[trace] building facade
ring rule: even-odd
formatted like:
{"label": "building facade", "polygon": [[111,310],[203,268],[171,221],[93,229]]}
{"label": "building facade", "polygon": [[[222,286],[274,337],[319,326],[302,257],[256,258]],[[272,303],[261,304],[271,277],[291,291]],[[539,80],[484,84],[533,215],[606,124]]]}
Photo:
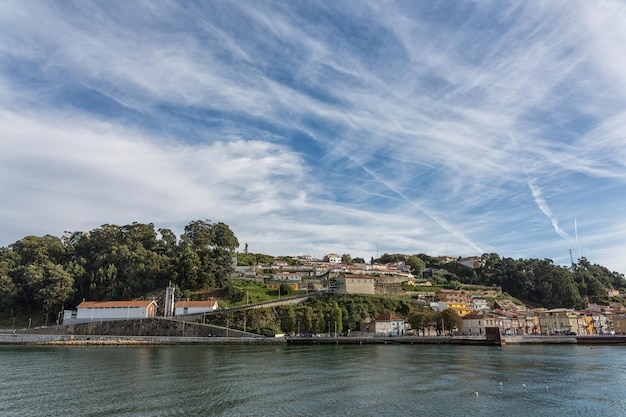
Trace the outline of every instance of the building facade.
{"label": "building facade", "polygon": [[157,311],[157,305],[156,301],[147,300],[145,301],[84,301],[78,305],[76,311],[68,310],[64,311],[64,324],[79,323],[84,322],[106,320],[124,320],[156,317]]}

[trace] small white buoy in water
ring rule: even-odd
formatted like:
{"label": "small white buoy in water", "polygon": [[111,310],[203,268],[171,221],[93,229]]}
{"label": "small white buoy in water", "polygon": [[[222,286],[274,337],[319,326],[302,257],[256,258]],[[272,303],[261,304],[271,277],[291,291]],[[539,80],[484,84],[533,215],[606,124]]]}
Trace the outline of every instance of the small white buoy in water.
{"label": "small white buoy in water", "polygon": [[479,396],[478,392],[475,392],[475,396],[478,397]]}
{"label": "small white buoy in water", "polygon": [[527,384],[522,384],[525,389],[526,385]]}

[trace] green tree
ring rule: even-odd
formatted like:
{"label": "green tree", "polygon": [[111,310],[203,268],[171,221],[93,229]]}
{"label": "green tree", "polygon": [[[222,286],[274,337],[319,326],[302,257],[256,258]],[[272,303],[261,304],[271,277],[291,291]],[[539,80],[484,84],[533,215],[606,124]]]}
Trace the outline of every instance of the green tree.
{"label": "green tree", "polygon": [[434,317],[434,312],[431,310],[414,310],[409,314],[408,318],[412,328],[418,332],[418,334],[420,330],[425,337],[426,329],[430,327],[433,321]]}
{"label": "green tree", "polygon": [[64,305],[68,300],[74,291],[73,287],[74,281],[73,277],[60,265],[50,263],[44,266],[43,282],[36,295],[36,300],[42,304],[44,312],[54,312],[61,311]]}
{"label": "green tree", "polygon": [[462,320],[458,313],[453,309],[448,308],[442,311],[436,312],[434,316],[438,333],[446,333],[450,336],[455,330],[459,331],[462,327]]}
{"label": "green tree", "polygon": [[413,255],[414,256],[409,256],[405,262],[405,263],[410,269],[411,273],[415,276],[421,277],[423,272],[425,268],[425,264],[424,261],[417,256]]}
{"label": "green tree", "polygon": [[229,299],[233,302],[237,302],[242,301],[245,294],[244,291],[236,287],[231,279],[226,280],[226,287]]}
{"label": "green tree", "polygon": [[321,333],[325,332],[326,328],[326,325],[324,316],[323,312],[319,311],[317,315],[315,329],[316,333]]}
{"label": "green tree", "polygon": [[310,331],[312,327],[313,320],[312,319],[312,311],[310,307],[306,306],[304,306],[302,311],[301,328],[301,332],[306,333],[310,332]]}
{"label": "green tree", "polygon": [[336,302],[331,310],[330,323],[334,328],[335,333],[341,334],[343,331],[343,311],[341,307],[340,308]]}
{"label": "green tree", "polygon": [[285,332],[290,334],[295,333],[296,329],[296,318],[294,310],[292,306],[291,305],[287,307],[287,308],[283,323],[283,329]]}
{"label": "green tree", "polygon": [[343,254],[341,258],[342,263],[346,265],[350,265],[352,262],[352,258],[350,254]]}

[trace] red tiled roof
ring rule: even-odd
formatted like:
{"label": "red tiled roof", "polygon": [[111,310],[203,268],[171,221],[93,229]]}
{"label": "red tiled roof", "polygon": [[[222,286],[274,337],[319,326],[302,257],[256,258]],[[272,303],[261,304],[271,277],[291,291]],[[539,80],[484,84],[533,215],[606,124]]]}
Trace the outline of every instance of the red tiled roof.
{"label": "red tiled roof", "polygon": [[361,274],[343,274],[345,275],[341,276],[342,278],[361,279],[369,279],[369,280],[373,279],[373,277],[369,275]]}
{"label": "red tiled roof", "polygon": [[79,304],[77,308],[107,308],[130,307],[147,307],[151,304],[156,302],[152,300],[145,300],[143,301],[84,301]]}
{"label": "red tiled roof", "polygon": [[397,316],[392,313],[382,313],[384,314],[380,314],[376,317],[375,321],[404,321],[404,319]]}
{"label": "red tiled roof", "polygon": [[471,312],[463,316],[462,319],[483,319],[486,317],[484,313],[481,311],[473,311],[475,312]]}
{"label": "red tiled roof", "polygon": [[212,307],[216,304],[216,300],[206,300],[204,301],[179,301],[175,303],[175,307]]}

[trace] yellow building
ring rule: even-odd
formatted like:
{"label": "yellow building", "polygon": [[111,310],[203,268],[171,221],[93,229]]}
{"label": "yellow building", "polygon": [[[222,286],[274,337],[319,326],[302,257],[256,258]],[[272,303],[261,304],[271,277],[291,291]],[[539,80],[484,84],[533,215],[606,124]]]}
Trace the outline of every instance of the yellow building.
{"label": "yellow building", "polygon": [[451,309],[456,311],[461,317],[466,315],[473,311],[472,306],[464,302],[450,301],[438,301],[438,308],[440,312],[446,309]]}
{"label": "yellow building", "polygon": [[273,290],[278,290],[282,284],[290,288],[295,291],[299,290],[299,285],[298,283],[286,282],[274,281],[272,282],[268,282],[266,285],[266,289]]}

